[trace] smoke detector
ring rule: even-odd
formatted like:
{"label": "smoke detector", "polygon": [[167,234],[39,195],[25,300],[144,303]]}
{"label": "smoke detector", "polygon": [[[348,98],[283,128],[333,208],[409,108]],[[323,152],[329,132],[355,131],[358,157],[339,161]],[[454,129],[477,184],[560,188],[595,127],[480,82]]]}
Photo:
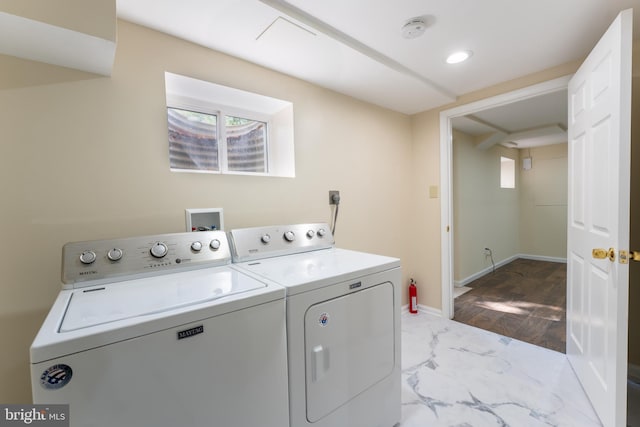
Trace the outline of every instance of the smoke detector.
{"label": "smoke detector", "polygon": [[403,25],[402,30],[402,34],[403,38],[408,39],[413,39],[423,35],[427,27],[427,23],[425,19],[420,17],[421,18],[413,18],[409,20]]}

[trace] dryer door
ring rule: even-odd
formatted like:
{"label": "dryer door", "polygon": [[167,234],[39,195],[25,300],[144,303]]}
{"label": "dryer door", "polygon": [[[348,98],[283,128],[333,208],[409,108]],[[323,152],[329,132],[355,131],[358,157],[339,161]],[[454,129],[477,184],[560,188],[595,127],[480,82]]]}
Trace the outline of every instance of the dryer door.
{"label": "dryer door", "polygon": [[305,316],[306,384],[307,419],[311,422],[316,422],[390,374],[394,367],[394,323],[393,312],[394,304],[392,283],[387,282],[367,289],[316,304],[309,308]]}

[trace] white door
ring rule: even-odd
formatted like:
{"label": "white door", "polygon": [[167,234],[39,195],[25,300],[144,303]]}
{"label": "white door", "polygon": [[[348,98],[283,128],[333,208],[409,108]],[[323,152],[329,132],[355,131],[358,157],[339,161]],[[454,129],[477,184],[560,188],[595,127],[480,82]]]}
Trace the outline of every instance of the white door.
{"label": "white door", "polygon": [[[567,294],[567,356],[604,426],[613,427],[626,425],[627,324],[628,304],[628,265],[620,263],[619,250],[628,250],[629,234],[631,83],[632,9],[621,12],[569,83],[569,201]],[[592,250],[598,248],[604,249],[606,253],[612,247],[614,259],[593,257]]]}

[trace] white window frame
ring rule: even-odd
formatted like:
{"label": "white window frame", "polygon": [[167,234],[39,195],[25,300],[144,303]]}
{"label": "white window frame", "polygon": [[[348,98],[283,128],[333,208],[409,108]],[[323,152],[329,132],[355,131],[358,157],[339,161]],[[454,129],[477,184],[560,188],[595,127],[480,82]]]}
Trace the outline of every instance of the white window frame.
{"label": "white window frame", "polygon": [[[170,170],[174,172],[206,173],[207,174],[218,174],[222,173],[222,160],[220,156],[219,123],[220,118],[217,113],[213,113],[206,111],[201,111],[202,109],[192,104],[182,103],[176,103],[173,105],[167,105],[166,111],[170,108],[185,111],[201,114],[204,114],[216,116],[216,132],[217,146],[218,152],[217,154],[218,170],[190,169],[186,169],[176,168],[170,167]],[[167,125],[168,123],[168,117],[167,119]]]}
{"label": "white window frame", "polygon": [[[216,116],[216,127],[218,146],[218,155],[219,171],[211,171],[184,169],[171,169],[177,172],[194,172],[220,174],[231,174],[261,176],[270,176],[269,161],[269,143],[271,135],[271,118],[267,115],[262,114],[247,110],[238,109],[232,107],[207,103],[200,100],[174,95],[167,95],[167,108],[173,108]],[[228,165],[228,157],[226,133],[226,116],[236,117],[265,123],[267,128],[265,146],[265,172],[257,172],[237,171],[229,170]]]}
{"label": "white window frame", "polygon": [[[295,159],[293,141],[293,105],[289,102],[175,74],[165,72],[166,96],[166,108],[176,108],[206,114],[217,115],[217,128],[219,171],[211,171],[188,169],[171,169],[178,172],[285,177],[295,177]],[[232,171],[228,167],[228,157],[226,133],[226,115],[266,123],[265,160],[265,172]],[[220,93],[228,101],[237,105],[232,105],[216,102],[216,93]],[[265,108],[265,112],[257,111],[250,107]],[[273,113],[275,104],[281,112]]]}
{"label": "white window frame", "polygon": [[[271,118],[266,115],[246,110],[235,109],[231,107],[219,107],[219,114],[218,119],[222,121],[222,126],[218,127],[219,136],[222,144],[219,143],[219,149],[221,151],[224,167],[223,173],[230,174],[250,175],[259,176],[270,176],[269,160],[271,133]],[[264,168],[265,172],[257,172],[233,171],[228,169],[228,154],[226,132],[226,116],[231,116],[261,122],[266,124]]]}

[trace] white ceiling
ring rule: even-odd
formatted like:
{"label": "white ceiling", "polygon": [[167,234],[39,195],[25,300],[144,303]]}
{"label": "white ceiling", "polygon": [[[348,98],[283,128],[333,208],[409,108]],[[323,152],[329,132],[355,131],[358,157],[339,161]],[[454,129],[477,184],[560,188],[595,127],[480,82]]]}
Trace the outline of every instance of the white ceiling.
{"label": "white ceiling", "polygon": [[[584,57],[620,10],[640,5],[640,0],[398,0],[394,1],[372,0],[117,0],[118,17],[215,49],[378,105],[408,114],[428,110],[454,101],[457,96]],[[425,15],[429,24],[423,37],[406,40],[401,35],[401,28],[408,19]],[[474,54],[468,62],[455,65],[446,64],[445,59],[450,51],[469,48]],[[640,26],[640,11],[633,22]]]}
{"label": "white ceiling", "polygon": [[[452,122],[453,128],[476,137],[481,136],[486,138],[487,144],[478,143],[479,147],[485,149],[495,144],[502,144],[515,148],[526,148],[567,142],[568,100],[567,91],[563,90],[485,110],[466,116],[454,118]],[[494,138],[490,142],[489,138]]]}

